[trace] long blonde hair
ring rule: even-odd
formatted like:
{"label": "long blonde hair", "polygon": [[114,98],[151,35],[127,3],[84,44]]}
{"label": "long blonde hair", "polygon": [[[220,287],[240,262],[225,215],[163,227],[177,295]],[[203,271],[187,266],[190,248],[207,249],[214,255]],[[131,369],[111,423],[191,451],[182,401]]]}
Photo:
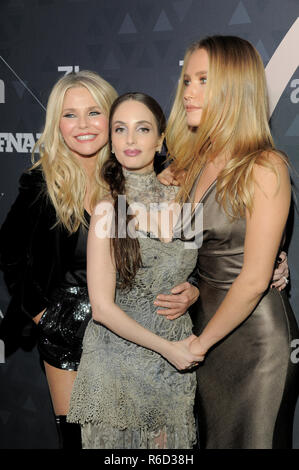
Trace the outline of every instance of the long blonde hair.
{"label": "long blonde hair", "polygon": [[[187,169],[187,177],[177,197],[182,201],[186,200],[198,175],[208,160],[225,153],[231,157],[217,179],[217,200],[232,217],[244,216],[246,208],[252,212],[254,186],[253,167],[255,163],[268,167],[276,173],[279,182],[278,173],[268,154],[274,152],[286,161],[285,155],[275,149],[268,122],[268,103],[266,83],[263,63],[259,54],[249,42],[241,38],[230,36],[215,36],[205,38],[193,44],[187,49],[174,103],[169,118],[166,133],[166,138],[169,154],[173,158],[176,170]],[[184,76],[188,61],[192,53],[200,48],[206,50],[209,58],[209,71],[201,120],[198,128],[188,128],[183,104]]]}
{"label": "long blonde hair", "polygon": [[[45,125],[42,134],[33,150],[32,155],[33,169],[41,166],[46,182],[48,194],[56,212],[57,224],[61,224],[71,233],[76,232],[80,224],[87,225],[84,215],[84,200],[87,188],[87,175],[63,140],[59,127],[65,93],[68,89],[76,87],[84,87],[88,90],[103,112],[108,118],[111,105],[118,95],[115,89],[95,72],[84,70],[79,72],[69,74],[61,78],[53,87],[48,100]],[[90,199],[91,209],[100,200],[106,188],[104,183],[100,178],[102,166],[109,156],[109,142],[98,151]],[[38,146],[40,159],[34,163],[34,153]]]}

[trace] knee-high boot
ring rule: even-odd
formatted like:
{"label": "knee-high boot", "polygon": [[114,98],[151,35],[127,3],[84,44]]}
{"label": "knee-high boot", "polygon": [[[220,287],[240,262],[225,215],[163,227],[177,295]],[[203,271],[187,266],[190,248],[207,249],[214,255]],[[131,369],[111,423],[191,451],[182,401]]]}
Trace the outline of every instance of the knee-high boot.
{"label": "knee-high boot", "polygon": [[67,423],[65,415],[60,415],[55,417],[59,438],[59,448],[64,449],[82,449],[81,432],[81,426],[77,423]]}

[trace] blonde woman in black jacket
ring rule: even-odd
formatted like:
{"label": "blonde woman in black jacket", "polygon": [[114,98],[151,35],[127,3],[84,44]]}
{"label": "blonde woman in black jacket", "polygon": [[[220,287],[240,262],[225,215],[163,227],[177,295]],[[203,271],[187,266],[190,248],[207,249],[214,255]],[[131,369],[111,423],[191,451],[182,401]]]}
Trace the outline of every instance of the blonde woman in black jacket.
{"label": "blonde woman in black jacket", "polygon": [[99,177],[102,165],[107,158],[108,118],[110,107],[117,94],[112,86],[95,73],[88,71],[63,76],[54,86],[49,97],[44,130],[38,142],[40,158],[31,168],[21,176],[19,194],[2,226],[0,234],[0,263],[12,300],[1,326],[1,337],[11,336],[14,324],[24,325],[24,313],[38,325],[38,348],[44,364],[56,419],[64,447],[80,447],[80,427],[64,422],[68,410],[70,395],[81,355],[81,345],[85,327],[91,315],[86,282],[86,241],[91,211],[97,201],[101,198],[104,186]]}

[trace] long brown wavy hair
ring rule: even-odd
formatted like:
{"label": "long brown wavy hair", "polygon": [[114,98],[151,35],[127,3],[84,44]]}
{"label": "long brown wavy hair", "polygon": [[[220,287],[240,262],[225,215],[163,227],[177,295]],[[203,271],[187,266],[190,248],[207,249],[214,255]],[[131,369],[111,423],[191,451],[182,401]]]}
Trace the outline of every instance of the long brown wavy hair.
{"label": "long brown wavy hair", "polygon": [[[127,236],[123,239],[116,236],[111,238],[111,248],[116,269],[119,275],[120,283],[120,288],[130,288],[138,270],[142,265],[140,250],[138,239]],[[102,178],[109,186],[111,195],[113,200],[115,216],[115,233],[119,234],[118,227],[124,225],[128,228],[128,223],[134,217],[127,213],[125,220],[118,219],[118,196],[126,194],[125,179],[121,166],[114,154],[110,150],[110,156],[103,166],[102,171]],[[111,136],[112,120],[118,106],[124,102],[130,100],[134,100],[144,104],[152,113],[155,119],[157,126],[158,135],[162,136],[166,127],[166,120],[163,111],[154,98],[144,93],[132,92],[121,95],[116,99],[111,107],[109,118],[109,135],[110,149],[112,149]]]}
{"label": "long brown wavy hair", "polygon": [[[252,213],[254,186],[253,168],[255,163],[269,168],[275,172],[279,185],[279,174],[270,156],[273,152],[286,162],[288,157],[275,149],[268,122],[268,101],[266,83],[263,63],[259,54],[249,42],[241,38],[232,36],[211,36],[194,43],[187,49],[174,103],[170,114],[166,131],[166,141],[169,153],[174,160],[175,170],[187,170],[186,179],[178,194],[178,200],[185,202],[198,175],[205,165],[207,161],[222,153],[229,154],[229,160],[217,179],[217,200],[231,217],[244,217],[246,208]],[[184,77],[189,58],[197,49],[203,49],[208,53],[209,65],[204,104],[200,124],[196,129],[188,127],[183,103]]]}

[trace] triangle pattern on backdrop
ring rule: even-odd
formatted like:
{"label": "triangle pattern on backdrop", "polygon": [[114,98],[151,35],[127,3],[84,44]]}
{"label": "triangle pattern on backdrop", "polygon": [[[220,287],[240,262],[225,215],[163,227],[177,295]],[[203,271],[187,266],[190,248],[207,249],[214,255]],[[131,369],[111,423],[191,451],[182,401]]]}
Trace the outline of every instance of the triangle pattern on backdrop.
{"label": "triangle pattern on backdrop", "polygon": [[229,25],[244,24],[251,23],[251,20],[249,16],[245,7],[244,6],[242,1],[240,1],[229,23]]}

